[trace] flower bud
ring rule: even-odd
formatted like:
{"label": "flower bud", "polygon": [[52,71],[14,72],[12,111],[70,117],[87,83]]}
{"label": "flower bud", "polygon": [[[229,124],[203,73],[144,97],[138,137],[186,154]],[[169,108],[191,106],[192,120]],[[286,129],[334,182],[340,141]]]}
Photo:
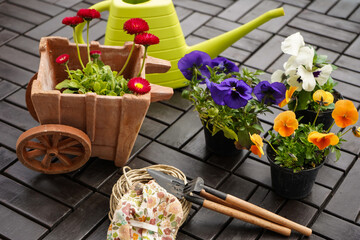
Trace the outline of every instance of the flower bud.
{"label": "flower bud", "polygon": [[219,110],[216,108],[211,108],[208,110],[208,114],[210,117],[214,117],[218,115]]}
{"label": "flower bud", "polygon": [[183,90],[181,96],[183,97],[181,98],[188,99],[189,99],[190,95],[190,92],[187,90]]}
{"label": "flower bud", "polygon": [[355,128],[355,125],[352,129],[352,131],[355,137],[360,137],[360,127],[358,127],[356,126]]}

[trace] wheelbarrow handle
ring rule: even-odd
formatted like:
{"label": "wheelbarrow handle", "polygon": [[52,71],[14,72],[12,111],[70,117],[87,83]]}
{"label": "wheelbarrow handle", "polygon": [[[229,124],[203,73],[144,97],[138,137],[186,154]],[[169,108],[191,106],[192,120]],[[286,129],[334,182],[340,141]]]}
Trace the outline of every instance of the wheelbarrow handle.
{"label": "wheelbarrow handle", "polygon": [[240,209],[244,211],[255,215],[289,228],[294,230],[306,236],[310,236],[312,234],[312,230],[307,227],[292,221],[274,213],[265,209],[248,202],[236,197],[229,194],[224,193],[220,191],[204,185],[204,189],[200,192],[200,196],[206,197],[206,194],[203,194],[206,192],[213,195],[226,202],[226,205],[232,207],[236,209]]}
{"label": "wheelbarrow handle", "polygon": [[189,201],[200,205],[206,208],[217,212],[237,219],[250,223],[278,233],[285,236],[290,236],[291,232],[291,229],[269,221],[253,215],[232,208],[209,200],[187,195],[186,198]]}

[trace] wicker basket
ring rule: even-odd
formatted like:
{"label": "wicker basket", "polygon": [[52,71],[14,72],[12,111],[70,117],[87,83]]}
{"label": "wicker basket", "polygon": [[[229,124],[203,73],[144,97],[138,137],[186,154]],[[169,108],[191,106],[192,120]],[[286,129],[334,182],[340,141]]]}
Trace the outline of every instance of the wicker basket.
{"label": "wicker basket", "polygon": [[[168,165],[155,165],[139,169],[132,169],[127,166],[123,167],[123,174],[116,183],[113,187],[112,192],[110,199],[110,210],[108,215],[111,222],[112,221],[114,213],[116,209],[119,202],[124,194],[128,192],[133,184],[138,182],[142,183],[146,183],[153,179],[146,170],[149,169],[157,170],[163,172],[172,176],[180,179],[187,183],[186,177],[183,172],[176,168]],[[191,207],[191,203],[184,199],[179,199],[182,205],[183,213],[183,218],[181,224],[182,225],[185,221],[189,213]]]}

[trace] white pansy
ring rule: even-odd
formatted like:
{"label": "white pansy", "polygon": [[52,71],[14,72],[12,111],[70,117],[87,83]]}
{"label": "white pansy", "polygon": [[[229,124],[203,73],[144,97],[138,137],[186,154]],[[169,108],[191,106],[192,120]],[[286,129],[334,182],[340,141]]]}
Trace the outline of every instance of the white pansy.
{"label": "white pansy", "polygon": [[281,49],[284,53],[289,54],[295,56],[297,56],[301,47],[305,46],[305,43],[303,38],[299,32],[295,33],[286,38],[281,44]]}
{"label": "white pansy", "polygon": [[[296,70],[299,65],[298,64],[296,60],[296,56],[292,56],[287,60],[289,61],[285,62],[283,66],[285,70],[285,74],[288,75],[293,75],[294,73],[295,72],[296,74]],[[293,74],[291,74],[292,72]]]}
{"label": "white pansy", "polygon": [[291,76],[287,79],[287,83],[291,86],[297,87],[296,91],[301,91],[302,89],[302,81],[298,81],[298,79],[301,77],[297,75],[293,75]]}
{"label": "white pansy", "polygon": [[319,85],[321,86],[325,84],[330,76],[331,72],[332,74],[333,69],[331,65],[329,64],[327,65],[326,65],[316,71],[320,71],[320,72],[319,76],[315,78]]}
{"label": "white pansy", "polygon": [[295,58],[296,64],[297,62],[298,66],[302,65],[305,66],[306,69],[310,70],[312,69],[314,54],[315,54],[314,49],[307,46],[306,46],[299,48],[299,52],[298,54]]}
{"label": "white pansy", "polygon": [[284,74],[285,74],[285,72],[281,70],[276,70],[271,76],[271,82],[282,82]]}
{"label": "white pansy", "polygon": [[298,67],[297,74],[301,77],[302,83],[302,88],[306,91],[310,92],[311,91],[315,88],[316,82],[312,71],[309,71],[301,65],[301,66]]}

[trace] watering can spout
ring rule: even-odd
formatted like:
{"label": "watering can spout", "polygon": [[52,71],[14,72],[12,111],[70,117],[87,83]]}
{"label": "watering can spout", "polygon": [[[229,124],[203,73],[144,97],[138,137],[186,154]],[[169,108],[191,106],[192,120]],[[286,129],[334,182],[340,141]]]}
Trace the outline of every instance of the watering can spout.
{"label": "watering can spout", "polygon": [[188,46],[185,53],[189,53],[195,50],[203,51],[209,54],[212,59],[217,56],[229,47],[238,40],[259,26],[276,17],[284,16],[284,8],[278,8],[269,11],[256,18],[249,22],[233,30],[220,35],[216,37],[203,42],[192,46]]}

